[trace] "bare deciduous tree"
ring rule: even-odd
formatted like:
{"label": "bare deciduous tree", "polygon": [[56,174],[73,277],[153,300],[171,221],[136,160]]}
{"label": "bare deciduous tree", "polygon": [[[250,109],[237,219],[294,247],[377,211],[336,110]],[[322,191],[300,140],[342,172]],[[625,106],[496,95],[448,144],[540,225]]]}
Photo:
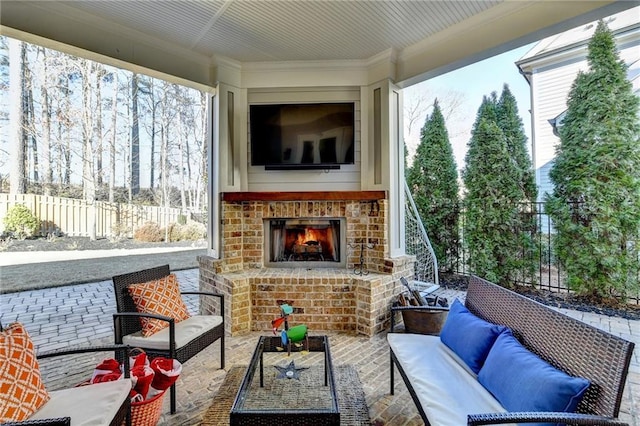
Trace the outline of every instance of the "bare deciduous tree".
{"label": "bare deciduous tree", "polygon": [[41,73],[41,101],[42,105],[41,112],[42,130],[41,134],[42,148],[42,159],[44,172],[42,178],[43,190],[45,195],[51,195],[51,187],[53,180],[53,174],[51,150],[51,113],[49,101],[49,71],[47,50],[40,46],[39,51],[42,66]]}
{"label": "bare deciduous tree", "polygon": [[424,91],[418,92],[413,97],[404,97],[404,107],[405,143],[407,147],[409,158],[413,158],[416,149],[420,138],[419,134],[420,126],[425,122],[427,115],[431,113],[435,99],[437,98],[444,118],[448,125],[449,134],[451,139],[461,135],[461,131],[456,131],[456,122],[460,121],[466,97],[463,93],[450,90],[440,93],[425,87]]}
{"label": "bare deciduous tree", "polygon": [[22,98],[24,81],[22,77],[23,59],[23,53],[26,48],[25,44],[19,40],[10,39],[9,43],[10,89],[10,130],[12,151],[11,160],[10,183],[10,193],[15,194],[22,194],[26,192],[25,157],[24,129],[22,125],[23,119],[23,105]]}
{"label": "bare deciduous tree", "polygon": [[[30,46],[23,42],[22,57],[22,77],[24,81],[23,86],[23,115],[22,119],[24,131],[23,135],[25,146],[25,162],[25,173],[28,182],[29,176],[32,176],[34,184],[39,182],[39,162],[36,123],[33,90],[33,78],[29,62],[27,58],[29,47]],[[31,157],[31,168],[29,161]]]}
{"label": "bare deciduous tree", "polygon": [[94,63],[95,91],[96,100],[95,102],[96,108],[95,133],[96,137],[95,156],[96,161],[95,168],[96,168],[95,172],[96,184],[98,188],[101,188],[103,184],[103,141],[104,137],[103,132],[102,116],[103,112],[102,107],[102,81],[107,74],[102,64]]}
{"label": "bare deciduous tree", "polygon": [[114,71],[113,76],[112,94],[111,113],[111,140],[109,148],[110,169],[109,180],[109,202],[114,202],[115,200],[114,192],[115,188],[116,160],[117,127],[118,105],[118,93],[119,89],[118,84],[118,73]]}
{"label": "bare deciduous tree", "polygon": [[139,77],[137,73],[134,73],[131,80],[131,117],[132,121],[131,128],[131,148],[130,159],[131,181],[130,190],[131,196],[138,194],[140,189],[140,164],[139,149],[140,145],[139,134],[138,98],[138,83]]}
{"label": "bare deciduous tree", "polygon": [[[9,101],[0,113],[0,119],[11,123],[11,142],[4,140],[0,152],[0,174],[11,162],[12,192],[27,191],[85,199],[91,202],[108,198],[112,202],[122,201],[128,189],[130,201],[156,202],[167,207],[179,206],[185,211],[202,208],[206,192],[206,96],[186,87],[64,54],[53,50],[13,40],[18,49],[9,49],[9,38],[0,35],[0,89],[9,92],[9,74],[14,73],[12,94],[17,101]],[[2,149],[11,146],[11,152]],[[147,130],[140,133],[139,126]],[[8,105],[13,108],[10,115]]]}
{"label": "bare deciduous tree", "polygon": [[94,118],[92,96],[95,92],[92,87],[91,81],[91,77],[94,72],[94,63],[87,60],[82,60],[82,92],[83,96],[82,121],[82,132],[84,147],[82,159],[83,181],[83,188],[84,198],[90,207],[90,213],[87,218],[88,222],[89,236],[91,240],[96,240],[96,212],[95,208],[96,194],[96,171],[94,165],[95,152],[94,147]]}

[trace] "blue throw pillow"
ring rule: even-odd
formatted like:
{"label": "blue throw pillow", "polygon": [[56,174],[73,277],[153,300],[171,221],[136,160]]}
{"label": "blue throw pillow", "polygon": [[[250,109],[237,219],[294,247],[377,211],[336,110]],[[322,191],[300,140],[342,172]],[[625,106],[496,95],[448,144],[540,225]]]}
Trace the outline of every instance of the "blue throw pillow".
{"label": "blue throw pillow", "polygon": [[584,393],[590,385],[589,381],[583,378],[571,376],[555,368],[524,347],[509,330],[499,336],[491,349],[483,367],[480,371],[478,377],[479,382],[497,399],[506,410],[511,411],[574,412]]}
{"label": "blue throw pillow", "polygon": [[450,308],[449,313],[440,334],[440,340],[462,359],[468,366],[473,371],[477,374],[480,370],[488,354],[498,335],[507,328],[503,326],[490,323],[474,315],[463,305],[456,299],[452,304]]}

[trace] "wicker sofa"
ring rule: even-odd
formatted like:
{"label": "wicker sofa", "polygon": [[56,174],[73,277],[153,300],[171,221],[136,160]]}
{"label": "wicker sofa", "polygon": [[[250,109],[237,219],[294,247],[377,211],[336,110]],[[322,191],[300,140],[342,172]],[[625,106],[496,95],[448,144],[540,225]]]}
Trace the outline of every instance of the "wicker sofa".
{"label": "wicker sofa", "polygon": [[[520,423],[560,423],[602,425],[625,425],[617,419],[634,344],[565,315],[544,305],[480,278],[471,276],[464,305],[470,313],[494,325],[504,325],[511,329],[513,335],[526,349],[573,378],[580,377],[590,381],[574,413],[533,411],[521,412],[509,412],[480,382],[471,369],[458,366],[463,362],[441,340],[433,328],[434,309],[426,307],[392,307],[392,318],[396,317],[399,311],[432,312],[423,316],[432,324],[423,330],[414,324],[410,332],[395,332],[395,325],[392,319],[392,328],[387,337],[390,348],[390,390],[394,393],[394,365],[396,366],[426,425],[474,425]],[[443,314],[436,310],[435,315]]]}

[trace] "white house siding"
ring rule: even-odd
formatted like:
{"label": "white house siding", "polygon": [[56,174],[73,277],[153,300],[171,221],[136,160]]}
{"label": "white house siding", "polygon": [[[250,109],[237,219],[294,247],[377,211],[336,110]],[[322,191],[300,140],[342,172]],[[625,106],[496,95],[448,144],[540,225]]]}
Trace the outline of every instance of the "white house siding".
{"label": "white house siding", "polygon": [[566,104],[568,93],[578,71],[587,69],[587,62],[583,61],[569,61],[538,69],[533,72],[533,97],[532,102],[534,135],[533,156],[539,200],[543,200],[545,192],[551,192],[552,186],[548,175],[559,139],[553,133],[553,129],[548,120],[552,119],[566,110]]}
{"label": "white house siding", "polygon": [[264,166],[250,166],[251,153],[247,136],[247,144],[248,192],[271,191],[283,192],[292,191],[361,191],[361,115],[360,88],[330,88],[298,90],[271,89],[249,92],[248,97],[249,105],[257,103],[290,103],[323,102],[355,102],[355,116],[354,139],[355,144],[354,155],[355,163],[351,165],[341,165],[340,170],[265,170]]}

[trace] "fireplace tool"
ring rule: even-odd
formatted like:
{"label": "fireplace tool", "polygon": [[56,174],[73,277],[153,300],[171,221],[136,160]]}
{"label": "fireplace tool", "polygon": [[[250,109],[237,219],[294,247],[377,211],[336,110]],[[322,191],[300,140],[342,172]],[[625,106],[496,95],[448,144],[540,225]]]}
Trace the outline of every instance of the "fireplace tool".
{"label": "fireplace tool", "polygon": [[[369,271],[364,268],[364,252],[365,248],[372,249],[374,246],[374,244],[366,244],[362,241],[360,244],[360,250],[359,265],[354,266],[354,274],[359,275],[368,275]],[[354,246],[350,244],[349,246],[352,248],[356,248],[357,246],[358,245]]]}

